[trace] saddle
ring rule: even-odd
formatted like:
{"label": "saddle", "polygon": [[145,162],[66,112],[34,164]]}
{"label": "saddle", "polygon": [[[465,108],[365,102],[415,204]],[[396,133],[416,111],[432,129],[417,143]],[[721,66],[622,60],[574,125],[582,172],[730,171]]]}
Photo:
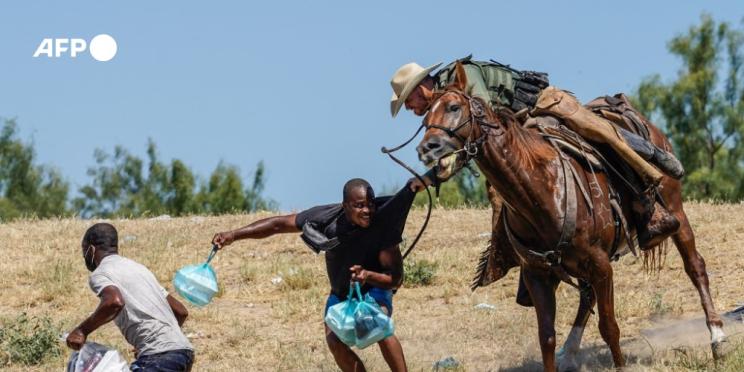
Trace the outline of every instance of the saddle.
{"label": "saddle", "polygon": [[[609,151],[589,142],[560,122],[557,118],[548,115],[535,117],[527,115],[522,118],[522,127],[535,129],[564,155],[573,158],[589,172],[604,172],[614,180],[610,184],[610,202],[615,220],[616,232],[610,257],[616,260],[623,255],[631,252],[636,256],[635,241],[631,237],[628,223],[623,214],[618,194],[612,184],[616,182],[622,182],[633,192],[640,192],[644,186],[633,170]],[[624,94],[612,96],[599,97],[585,106],[598,115],[610,121],[618,132],[634,150],[640,152],[647,151],[649,134],[647,123],[641,114],[634,109]],[[496,281],[505,275],[511,267],[517,266],[513,259],[504,259],[503,245],[511,243],[502,236],[509,227],[501,226],[499,230],[493,234],[488,246],[481,254],[476,269],[476,274],[471,285],[472,290]],[[576,184],[588,206],[593,210],[593,203],[583,183],[576,177],[577,171],[570,164],[570,170],[573,175],[572,182]],[[627,242],[626,249],[619,250],[622,237]]]}

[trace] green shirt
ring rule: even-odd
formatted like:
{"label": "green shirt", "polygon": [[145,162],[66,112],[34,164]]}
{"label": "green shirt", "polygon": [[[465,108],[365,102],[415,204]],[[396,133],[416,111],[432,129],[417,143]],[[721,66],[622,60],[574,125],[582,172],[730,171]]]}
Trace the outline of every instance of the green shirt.
{"label": "green shirt", "polygon": [[[498,67],[487,62],[472,61],[468,60],[461,60],[466,74],[467,82],[466,93],[474,97],[479,97],[490,104],[494,108],[498,105],[507,107],[511,107],[514,96],[514,88],[517,78],[513,72],[505,68]],[[440,69],[435,76],[437,90],[441,89],[454,82],[454,62]]]}

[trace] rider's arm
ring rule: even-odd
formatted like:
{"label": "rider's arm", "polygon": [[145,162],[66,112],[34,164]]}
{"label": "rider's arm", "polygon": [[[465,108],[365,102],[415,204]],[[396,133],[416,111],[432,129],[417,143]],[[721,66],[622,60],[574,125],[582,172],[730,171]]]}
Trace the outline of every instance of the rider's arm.
{"label": "rider's arm", "polygon": [[291,233],[300,232],[300,230],[296,225],[296,214],[285,215],[267,218],[256,221],[248,225],[235,230],[219,233],[215,235],[212,241],[219,248],[231,244],[234,240],[251,239],[259,239],[282,233]]}

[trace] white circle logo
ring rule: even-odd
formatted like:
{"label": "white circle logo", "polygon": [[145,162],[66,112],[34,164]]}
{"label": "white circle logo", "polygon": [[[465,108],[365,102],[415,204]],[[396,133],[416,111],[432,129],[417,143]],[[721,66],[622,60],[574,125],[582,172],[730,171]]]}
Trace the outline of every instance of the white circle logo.
{"label": "white circle logo", "polygon": [[107,34],[101,34],[94,37],[90,42],[89,47],[89,51],[93,58],[98,61],[105,62],[110,60],[116,55],[117,51],[117,44],[113,37]]}

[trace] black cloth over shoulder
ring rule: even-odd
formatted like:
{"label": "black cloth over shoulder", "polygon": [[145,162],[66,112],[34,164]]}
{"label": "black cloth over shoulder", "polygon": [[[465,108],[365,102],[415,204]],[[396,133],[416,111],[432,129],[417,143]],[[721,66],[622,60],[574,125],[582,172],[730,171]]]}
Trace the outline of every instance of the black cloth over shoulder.
{"label": "black cloth over shoulder", "polygon": [[302,230],[301,239],[316,253],[325,252],[326,266],[332,293],[344,299],[348,293],[351,276],[349,268],[354,265],[360,265],[365,269],[377,272],[386,272],[379,261],[379,254],[381,250],[400,243],[408,214],[416,194],[406,185],[394,195],[374,198],[376,210],[372,217],[369,228],[362,228],[354,225],[346,218],[341,203],[317,206],[296,214],[296,226]]}

